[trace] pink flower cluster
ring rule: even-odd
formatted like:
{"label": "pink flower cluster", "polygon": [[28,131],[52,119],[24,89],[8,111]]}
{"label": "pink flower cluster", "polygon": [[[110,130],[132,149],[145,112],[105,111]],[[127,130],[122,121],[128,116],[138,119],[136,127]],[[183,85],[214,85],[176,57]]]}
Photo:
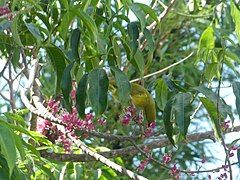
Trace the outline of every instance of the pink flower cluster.
{"label": "pink flower cluster", "polygon": [[170,174],[175,177],[176,180],[180,179],[180,171],[177,167],[175,163],[174,165],[171,169]]}
{"label": "pink flower cluster", "polygon": [[171,155],[167,154],[164,154],[164,155],[162,159],[163,164],[165,164],[165,165],[169,163],[170,163],[171,159]]}
{"label": "pink flower cluster", "polygon": [[9,8],[8,4],[5,5],[1,7],[0,8],[0,16],[2,16],[8,14],[9,14],[8,19],[8,20],[12,20],[13,17],[11,13],[10,15],[11,12]]}

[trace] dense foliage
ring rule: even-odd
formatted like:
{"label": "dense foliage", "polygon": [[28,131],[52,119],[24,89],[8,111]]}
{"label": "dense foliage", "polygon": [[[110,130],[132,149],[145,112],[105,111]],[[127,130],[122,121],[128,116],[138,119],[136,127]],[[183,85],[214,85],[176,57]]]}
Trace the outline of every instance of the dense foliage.
{"label": "dense foliage", "polygon": [[[133,171],[135,179],[168,179],[199,179],[204,178],[237,179],[240,157],[239,143],[240,89],[239,75],[240,10],[239,2],[214,0],[156,0],[143,2],[128,0],[113,1],[83,0],[22,0],[0,1],[0,113],[0,179],[124,179],[133,178]],[[210,154],[217,148],[223,149],[222,153]],[[226,94],[232,96],[231,101],[226,102]],[[226,139],[226,134],[233,135]],[[211,166],[211,161],[216,165]]]}

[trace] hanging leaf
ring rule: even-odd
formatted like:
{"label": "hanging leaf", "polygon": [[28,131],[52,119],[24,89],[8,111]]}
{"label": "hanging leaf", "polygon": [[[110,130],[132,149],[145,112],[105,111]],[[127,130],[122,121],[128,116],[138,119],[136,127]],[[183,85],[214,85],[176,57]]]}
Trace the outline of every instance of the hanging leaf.
{"label": "hanging leaf", "polygon": [[167,102],[163,112],[163,117],[164,125],[166,132],[166,134],[169,140],[172,144],[173,145],[175,146],[175,143],[173,139],[173,131],[172,116],[172,108],[174,99],[172,97],[169,101],[168,99],[168,102]]}
{"label": "hanging leaf", "polygon": [[146,39],[148,43],[149,52],[150,51],[154,51],[155,49],[155,44],[153,36],[150,31],[146,28],[145,28],[143,32]]}
{"label": "hanging leaf", "polygon": [[35,24],[31,23],[26,23],[25,22],[26,26],[33,36],[38,40],[42,40],[42,38],[41,34],[39,30],[36,26]]}
{"label": "hanging leaf", "polygon": [[74,64],[75,63],[72,63],[68,65],[65,69],[63,73],[62,79],[61,82],[61,88],[63,95],[64,100],[66,108],[70,113],[72,105],[72,103],[71,105],[70,94],[72,89],[72,85],[71,70]]}
{"label": "hanging leaf", "polygon": [[138,44],[139,32],[138,26],[136,22],[132,22],[130,23],[129,23],[127,27],[128,33],[130,40],[130,47],[132,51],[132,55],[134,55],[136,52],[138,48]]}
{"label": "hanging leaf", "polygon": [[144,73],[145,65],[144,58],[142,52],[139,50],[137,50],[134,56],[134,65],[136,63],[137,68],[140,73],[140,74],[142,77]]}
{"label": "hanging leaf", "polygon": [[98,68],[96,69],[94,69],[90,72],[88,80],[89,86],[89,98],[94,111],[95,111],[96,115],[101,115],[105,110],[107,106],[107,95],[109,83],[109,81],[106,73],[105,70]]}
{"label": "hanging leaf", "polygon": [[240,118],[240,82],[233,82],[232,84],[233,92],[236,98],[236,103],[235,101],[236,105],[237,112],[239,116]]}
{"label": "hanging leaf", "polygon": [[218,108],[220,113],[223,118],[224,119],[228,118],[227,117],[228,114],[229,116],[232,120],[234,120],[233,113],[232,115],[231,107],[225,103],[225,102],[222,98],[218,97],[218,95],[216,93],[212,92],[212,90],[206,87],[202,86],[197,86],[199,87],[192,88],[194,89],[201,93],[205,95],[206,97],[207,98],[214,103],[217,108],[217,106],[218,104]]}
{"label": "hanging leaf", "polygon": [[202,34],[200,38],[199,44],[198,51],[203,48],[205,48],[209,50],[213,49],[215,46],[214,31],[212,27],[213,26],[209,26]]}
{"label": "hanging leaf", "polygon": [[118,88],[117,90],[119,99],[120,101],[123,105],[127,105],[129,103],[130,97],[130,92],[131,86],[129,81],[127,75],[126,75],[119,69],[115,67],[111,67],[111,69],[114,73],[115,81]]}
{"label": "hanging leaf", "polygon": [[59,32],[61,36],[64,40],[66,39],[69,28],[69,26],[71,22],[74,18],[76,16],[70,11],[68,11],[63,15],[60,26],[59,27]]}
{"label": "hanging leaf", "polygon": [[5,157],[5,161],[6,159],[9,170],[9,175],[10,177],[16,164],[16,157],[17,159],[15,144],[14,138],[12,132],[7,128],[3,126],[0,126],[0,145],[1,153]]}
{"label": "hanging leaf", "polygon": [[76,95],[76,107],[78,111],[79,116],[82,118],[86,117],[85,116],[85,106],[87,94],[87,86],[88,74],[84,74],[82,78],[80,79],[77,90]]}
{"label": "hanging leaf", "polygon": [[145,16],[146,16],[142,9],[138,4],[134,3],[130,6],[131,9],[138,19],[141,25],[142,32],[145,27],[146,25],[146,20]]}
{"label": "hanging leaf", "polygon": [[80,39],[80,29],[76,28],[78,29],[74,29],[71,34],[70,46],[71,50],[71,51],[76,62],[80,63],[80,60],[78,50]]}
{"label": "hanging leaf", "polygon": [[213,102],[206,98],[202,97],[200,97],[200,99],[207,111],[211,119],[211,123],[215,136],[220,141],[221,134],[221,130],[220,121],[218,115],[217,108]]}
{"label": "hanging leaf", "polygon": [[17,44],[18,45],[21,47],[23,47],[23,45],[21,41],[20,36],[18,32],[18,20],[19,16],[17,16],[19,15],[15,16],[12,23],[11,28],[12,35],[14,40]]}
{"label": "hanging leaf", "polygon": [[219,78],[220,76],[219,70],[219,66],[218,63],[210,63],[212,64],[208,64],[207,66],[204,74],[206,79],[210,82],[215,77]]}
{"label": "hanging leaf", "polygon": [[163,111],[168,100],[168,88],[165,83],[163,79],[159,79],[156,84],[155,90],[156,94],[156,102],[159,109]]}
{"label": "hanging leaf", "polygon": [[235,24],[235,31],[237,35],[238,40],[240,43],[240,12],[234,1],[235,0],[231,0],[230,5],[231,10],[231,14],[233,21]]}
{"label": "hanging leaf", "polygon": [[172,109],[173,113],[174,112],[177,125],[180,131],[180,132],[183,136],[185,139],[187,132],[188,128],[190,124],[190,114],[192,111],[192,107],[190,103],[191,103],[192,99],[192,95],[188,93],[179,93],[174,97],[175,100]]}
{"label": "hanging leaf", "polygon": [[63,53],[61,50],[54,45],[53,46],[45,48],[50,59],[53,66],[55,72],[57,76],[56,77],[56,94],[59,94],[60,92],[60,87],[61,81],[65,67],[66,67],[64,54]]}
{"label": "hanging leaf", "polygon": [[113,50],[115,57],[117,63],[120,68],[121,65],[121,61],[122,63],[121,56],[122,58],[121,53],[121,48],[119,46],[121,45],[119,45],[116,37],[114,37],[113,39],[112,37]]}

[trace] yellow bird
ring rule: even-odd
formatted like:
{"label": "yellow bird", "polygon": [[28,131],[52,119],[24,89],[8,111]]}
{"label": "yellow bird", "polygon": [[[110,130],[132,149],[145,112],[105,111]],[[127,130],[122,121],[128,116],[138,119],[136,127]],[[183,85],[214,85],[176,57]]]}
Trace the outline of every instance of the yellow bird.
{"label": "yellow bird", "polygon": [[148,125],[156,120],[156,115],[155,102],[151,95],[144,87],[140,85],[135,83],[131,83],[131,95],[132,103],[138,108],[142,110],[145,116],[147,121],[148,121]]}

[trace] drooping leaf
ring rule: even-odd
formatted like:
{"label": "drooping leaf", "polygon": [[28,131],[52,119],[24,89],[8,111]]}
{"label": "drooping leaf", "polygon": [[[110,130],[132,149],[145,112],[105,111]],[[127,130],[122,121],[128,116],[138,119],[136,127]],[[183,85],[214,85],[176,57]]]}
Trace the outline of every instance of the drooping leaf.
{"label": "drooping leaf", "polygon": [[70,23],[74,18],[75,16],[72,12],[68,11],[63,15],[60,26],[59,27],[59,31],[61,36],[64,40],[66,39],[69,28]]}
{"label": "drooping leaf", "polygon": [[132,51],[132,55],[134,55],[136,53],[138,46],[139,31],[138,26],[136,22],[133,22],[129,23],[127,27],[128,33],[130,40],[130,47]]}
{"label": "drooping leaf", "polygon": [[31,23],[26,23],[26,26],[33,36],[38,40],[42,40],[42,37],[40,31],[36,26],[35,24]]}
{"label": "drooping leaf", "polygon": [[172,119],[172,108],[174,99],[172,98],[167,101],[169,102],[167,102],[163,112],[163,117],[164,125],[166,132],[166,134],[170,142],[175,146],[175,143],[173,139],[173,125],[171,121]]}
{"label": "drooping leaf", "polygon": [[237,112],[240,118],[240,82],[233,82],[232,85],[233,91],[236,98],[236,102],[235,100]]}
{"label": "drooping leaf", "polygon": [[206,109],[211,119],[211,123],[215,136],[219,140],[220,140],[221,134],[221,130],[220,121],[219,119],[216,105],[211,101],[209,99],[202,97],[200,97],[200,99],[202,103]]}
{"label": "drooping leaf", "polygon": [[115,67],[111,67],[111,70],[114,71],[114,75],[116,84],[118,88],[118,90],[117,90],[120,102],[122,102],[123,105],[127,105],[130,99],[130,92],[131,86],[129,81],[127,75],[126,75],[119,69]]}
{"label": "drooping leaf", "polygon": [[228,114],[229,116],[232,120],[234,120],[233,113],[232,115],[231,107],[225,103],[225,102],[222,98],[218,97],[219,96],[210,89],[206,87],[202,86],[199,86],[192,89],[196,90],[201,93],[205,95],[206,97],[207,98],[214,103],[217,108],[218,105],[219,112],[224,119],[228,118],[227,117]]}
{"label": "drooping leaf", "polygon": [[17,135],[13,133],[14,138],[16,147],[17,148],[20,155],[23,161],[24,160],[26,159],[26,155],[23,145],[22,141],[21,136]]}
{"label": "drooping leaf", "polygon": [[172,109],[175,115],[176,122],[181,134],[182,134],[185,139],[190,122],[190,114],[192,110],[192,107],[190,103],[191,103],[192,99],[192,95],[188,93],[178,93],[174,98],[175,100]]}
{"label": "drooping leaf", "polygon": [[76,28],[78,29],[74,29],[71,34],[71,38],[70,45],[71,51],[75,60],[79,63],[80,63],[80,60],[78,50],[80,39],[80,29]]}
{"label": "drooping leaf", "polygon": [[155,44],[153,36],[150,31],[146,28],[145,28],[143,32],[145,37],[146,37],[147,42],[148,42],[149,51],[154,51],[155,49]]}
{"label": "drooping leaf", "polygon": [[80,80],[78,84],[76,95],[76,107],[78,111],[79,116],[82,118],[84,118],[85,114],[85,106],[87,95],[87,86],[88,74],[84,74]]}
{"label": "drooping leaf", "polygon": [[112,38],[113,50],[116,60],[116,61],[119,67],[121,64],[121,60],[122,62],[121,57],[121,50],[119,46],[118,42],[116,38]]}
{"label": "drooping leaf", "polygon": [[109,83],[109,81],[106,73],[105,70],[104,70],[100,68],[95,68],[97,69],[93,69],[89,74],[88,82],[89,84],[89,98],[94,111],[95,111],[96,115],[101,115],[105,110],[107,106],[107,95]]}
{"label": "drooping leaf", "polygon": [[11,30],[14,41],[18,44],[16,45],[19,45],[21,48],[23,45],[21,41],[20,36],[18,32],[18,20],[19,16],[16,16],[16,18],[15,16],[11,25]]}
{"label": "drooping leaf", "polygon": [[15,164],[17,156],[16,153],[15,143],[13,134],[11,133],[14,133],[7,128],[3,126],[0,126],[0,145],[1,153],[5,158],[7,162],[9,170],[9,176],[11,176],[11,175],[16,164]]}
{"label": "drooping leaf", "polygon": [[134,3],[130,6],[131,9],[138,19],[141,25],[141,29],[143,30],[145,28],[146,24],[146,20],[145,16],[146,16],[144,12],[140,6],[138,4]]}
{"label": "drooping leaf", "polygon": [[209,26],[209,27],[206,28],[208,29],[205,29],[200,38],[198,50],[203,49],[201,48],[205,48],[209,50],[213,49],[215,46],[214,31],[212,27],[213,26]]}
{"label": "drooping leaf", "polygon": [[156,94],[156,102],[159,109],[163,111],[167,102],[168,98],[168,89],[163,79],[159,79],[156,84],[155,90]]}
{"label": "drooping leaf", "polygon": [[55,46],[50,46],[52,47],[47,47],[45,48],[47,52],[53,66],[55,72],[57,76],[56,77],[56,93],[57,95],[60,91],[60,85],[64,70],[66,66],[65,62],[65,58],[63,53],[60,49]]}
{"label": "drooping leaf", "polygon": [[11,61],[14,69],[16,72],[16,69],[19,63],[20,57],[20,49],[21,48],[17,47],[13,49],[12,61]]}
{"label": "drooping leaf", "polygon": [[137,50],[134,56],[134,65],[136,63],[137,68],[140,73],[140,75],[143,75],[144,73],[145,64],[143,55],[141,51],[139,50]]}
{"label": "drooping leaf", "polygon": [[69,111],[71,110],[71,101],[69,97],[70,97],[70,94],[72,89],[72,85],[71,70],[74,64],[75,63],[72,63],[68,65],[65,69],[63,73],[63,74],[61,82],[61,88],[63,95],[64,100],[66,109]]}
{"label": "drooping leaf", "polygon": [[215,77],[219,78],[220,76],[219,70],[219,66],[218,63],[210,63],[212,64],[208,64],[206,68],[205,73],[204,72],[205,77],[209,82]]}
{"label": "drooping leaf", "polygon": [[231,0],[230,5],[231,10],[231,14],[233,21],[235,24],[235,31],[237,35],[238,40],[240,43],[240,12],[235,3],[234,0]]}

